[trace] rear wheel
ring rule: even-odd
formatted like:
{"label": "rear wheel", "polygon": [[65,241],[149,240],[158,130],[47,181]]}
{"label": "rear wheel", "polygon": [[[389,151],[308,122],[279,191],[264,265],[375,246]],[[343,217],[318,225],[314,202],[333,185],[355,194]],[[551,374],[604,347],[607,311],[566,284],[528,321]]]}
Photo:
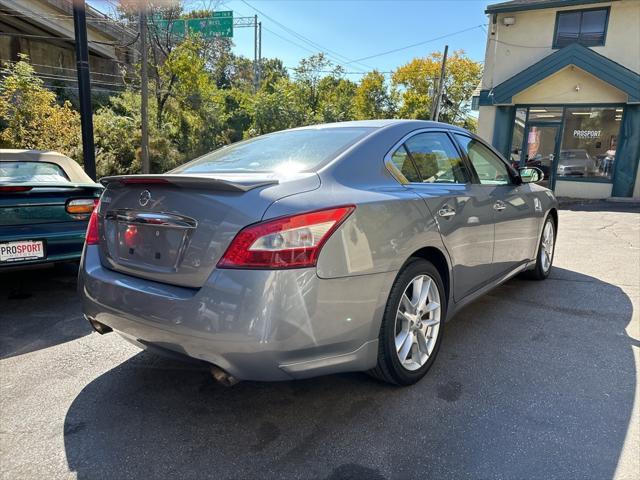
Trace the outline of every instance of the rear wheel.
{"label": "rear wheel", "polygon": [[446,313],[446,297],[439,272],[431,263],[423,259],[412,259],[402,270],[395,281],[390,293],[380,330],[378,360],[376,368],[368,373],[381,380],[396,385],[410,385],[422,378],[432,365],[438,352],[442,338]]}
{"label": "rear wheel", "polygon": [[540,240],[536,257],[536,263],[534,269],[526,272],[527,277],[536,280],[543,280],[548,277],[552,267],[555,249],[555,236],[556,232],[554,219],[550,214],[545,221]]}

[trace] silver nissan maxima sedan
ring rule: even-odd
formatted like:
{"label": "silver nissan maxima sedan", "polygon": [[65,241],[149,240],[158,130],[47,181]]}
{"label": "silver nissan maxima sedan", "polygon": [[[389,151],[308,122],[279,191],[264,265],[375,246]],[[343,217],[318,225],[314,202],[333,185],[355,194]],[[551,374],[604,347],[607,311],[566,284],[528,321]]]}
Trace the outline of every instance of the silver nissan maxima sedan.
{"label": "silver nissan maxima sedan", "polygon": [[143,348],[197,359],[209,363],[216,378],[229,384],[241,380],[287,380],[348,371],[366,371],[387,382],[406,386],[419,380],[433,364],[443,337],[446,322],[463,306],[521,271],[540,281],[550,275],[557,227],[557,203],[551,191],[536,184],[543,174],[537,169],[514,170],[492,147],[468,131],[449,125],[425,121],[381,120],[318,125],[272,133],[224,147],[162,175],[115,176],[102,179],[105,190],[89,224],[79,277],[85,315],[99,333],[114,331]]}

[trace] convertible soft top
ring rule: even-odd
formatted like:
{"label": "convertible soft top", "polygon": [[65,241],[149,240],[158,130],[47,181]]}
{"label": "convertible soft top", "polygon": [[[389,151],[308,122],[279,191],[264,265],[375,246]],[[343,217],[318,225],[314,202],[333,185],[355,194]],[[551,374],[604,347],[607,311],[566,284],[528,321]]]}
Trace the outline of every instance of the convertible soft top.
{"label": "convertible soft top", "polygon": [[52,151],[17,149],[0,149],[0,161],[18,161],[41,162],[46,162],[55,164],[61,167],[68,177],[71,183],[84,184],[94,184],[95,182],[88,176],[77,162],[70,158],[58,152]]}

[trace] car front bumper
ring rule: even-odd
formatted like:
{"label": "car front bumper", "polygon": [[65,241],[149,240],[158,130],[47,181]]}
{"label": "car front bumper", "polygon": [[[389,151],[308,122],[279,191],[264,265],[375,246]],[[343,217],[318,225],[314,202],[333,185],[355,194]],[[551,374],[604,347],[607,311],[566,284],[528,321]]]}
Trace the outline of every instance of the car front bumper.
{"label": "car front bumper", "polygon": [[217,365],[238,379],[263,381],[284,380],[348,371],[368,370],[376,365],[379,327],[395,272],[321,280],[313,269],[271,270],[216,270],[202,288],[194,289],[172,286],[122,274],[105,268],[100,262],[98,247],[88,246],[84,255],[79,276],[79,284],[86,316],[111,328],[136,344],[172,351]]}

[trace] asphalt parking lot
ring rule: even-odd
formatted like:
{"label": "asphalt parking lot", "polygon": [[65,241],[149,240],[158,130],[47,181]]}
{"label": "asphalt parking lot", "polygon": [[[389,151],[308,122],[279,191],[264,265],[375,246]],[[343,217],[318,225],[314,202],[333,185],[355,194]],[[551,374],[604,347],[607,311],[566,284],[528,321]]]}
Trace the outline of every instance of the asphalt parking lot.
{"label": "asphalt parking lot", "polygon": [[431,478],[595,478],[637,478],[640,471],[640,409],[638,371],[640,360],[640,208],[604,203],[569,207],[560,212],[560,231],[553,274],[546,282],[532,282],[516,278],[470,306],[448,323],[439,358],[428,376],[411,388],[394,388],[378,383],[363,374],[344,374],[288,383],[241,383],[230,389],[217,385],[205,370],[140,351],[113,334],[99,336],[82,320],[73,267],[9,273],[0,277],[0,472],[2,478],[205,478],[228,479],[276,478],[358,479]]}

